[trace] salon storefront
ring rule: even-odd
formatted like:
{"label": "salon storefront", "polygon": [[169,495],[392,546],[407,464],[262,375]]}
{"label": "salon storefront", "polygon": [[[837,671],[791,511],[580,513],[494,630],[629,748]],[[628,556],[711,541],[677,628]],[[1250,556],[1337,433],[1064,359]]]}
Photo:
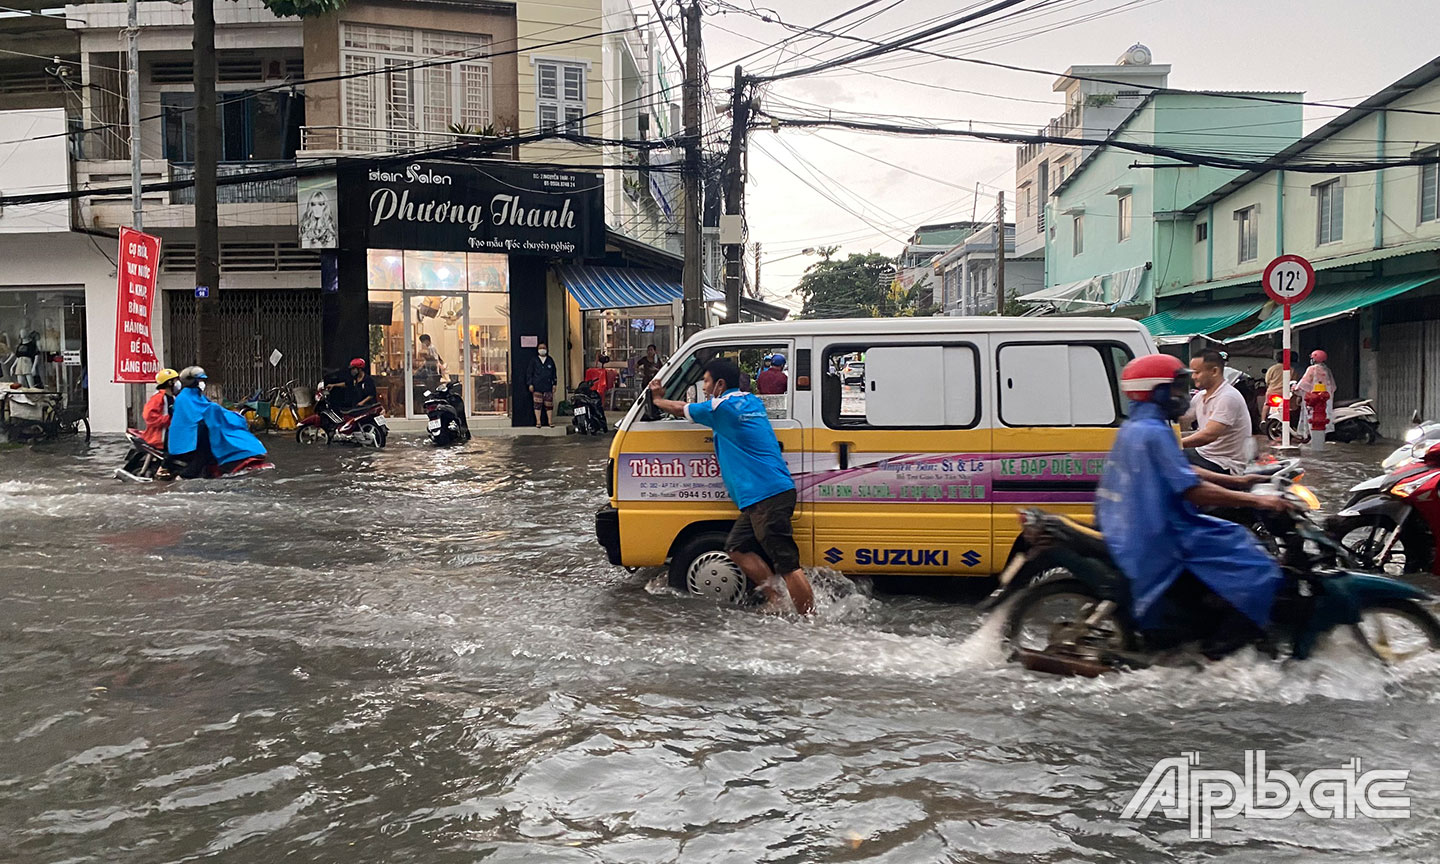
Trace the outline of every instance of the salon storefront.
{"label": "salon storefront", "polygon": [[540,343],[548,343],[564,378],[567,365],[566,296],[557,268],[604,253],[602,177],[590,172],[532,168],[516,163],[424,161],[340,168],[337,175],[339,245],[334,289],[324,294],[324,366],[342,369],[352,357],[367,357],[389,415],[399,417],[421,415],[424,391],[442,380],[462,382],[466,406],[477,424],[530,426],[535,422],[525,380]]}

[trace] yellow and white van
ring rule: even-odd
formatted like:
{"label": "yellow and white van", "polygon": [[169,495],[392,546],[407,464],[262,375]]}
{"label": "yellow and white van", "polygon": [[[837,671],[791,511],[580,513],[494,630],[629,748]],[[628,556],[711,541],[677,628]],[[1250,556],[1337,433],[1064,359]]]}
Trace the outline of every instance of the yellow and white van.
{"label": "yellow and white van", "polygon": [[[829,566],[848,573],[988,575],[1003,569],[1018,536],[1017,509],[1033,506],[1088,517],[1103,463],[1127,408],[1118,386],[1121,369],[1132,357],[1155,352],[1151,336],[1139,322],[1115,318],[929,318],[819,320],[730,325],[704,331],[686,342],[658,373],[669,398],[697,400],[703,364],[717,356],[732,356],[751,382],[774,352],[786,355],[787,392],[762,396],[799,490],[793,531],[805,566]],[[736,513],[719,476],[710,430],[682,419],[663,417],[642,397],[624,418],[614,438],[606,471],[610,504],[597,515],[597,536],[612,563],[631,567],[668,565],[673,586],[727,600],[738,597],[745,583],[721,549]]]}

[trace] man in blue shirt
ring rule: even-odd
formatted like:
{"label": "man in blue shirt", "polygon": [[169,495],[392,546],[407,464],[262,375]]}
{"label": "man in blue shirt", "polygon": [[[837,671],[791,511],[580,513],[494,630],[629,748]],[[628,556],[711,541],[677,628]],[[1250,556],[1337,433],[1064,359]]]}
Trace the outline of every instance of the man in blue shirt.
{"label": "man in blue shirt", "polygon": [[713,429],[715,451],[726,490],[741,512],[726,542],[726,553],[772,603],[787,591],[798,614],[808,615],[813,607],[813,591],[800,565],[799,551],[792,534],[791,520],[797,499],[796,488],[763,403],[757,396],[737,389],[741,371],[733,360],[716,358],[704,366],[701,390],[708,401],[693,404],[664,398],[664,387],[657,378],[649,383],[654,405],[661,410]]}
{"label": "man in blue shirt", "polygon": [[[1243,492],[1261,478],[1226,475],[1192,468],[1179,446],[1173,423],[1187,410],[1190,372],[1177,358],[1159,354],[1131,360],[1122,373],[1122,389],[1132,401],[1129,419],[1122,425],[1108,458],[1097,494],[1096,517],[1110,553],[1129,581],[1133,616],[1141,630],[1164,642],[1187,641],[1196,618],[1209,618],[1204,651],[1215,657],[1257,638],[1268,623],[1272,602],[1282,579],[1278,566],[1243,526],[1200,513],[1197,507],[1229,507],[1282,511],[1290,506],[1283,498]],[[1226,602],[1211,617],[1195,606],[1217,596]]]}

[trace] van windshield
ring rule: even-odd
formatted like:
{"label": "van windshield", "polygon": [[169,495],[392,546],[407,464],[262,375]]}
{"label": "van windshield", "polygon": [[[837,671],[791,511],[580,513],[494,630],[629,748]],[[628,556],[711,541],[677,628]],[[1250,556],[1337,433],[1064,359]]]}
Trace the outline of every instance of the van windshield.
{"label": "van windshield", "polygon": [[[664,395],[667,399],[691,402],[703,400],[701,383],[705,365],[714,359],[721,357],[734,360],[740,368],[740,380],[735,385],[744,392],[756,392],[756,383],[761,372],[773,366],[778,370],[786,371],[786,377],[781,381],[772,373],[770,381],[779,381],[786,391],[790,390],[785,359],[789,351],[788,345],[750,345],[703,346],[688,356],[663,379]],[[782,415],[787,413],[788,395],[778,393],[765,397],[769,409],[771,400],[778,398],[774,407]],[[660,419],[658,412],[647,412],[646,419]],[[774,366],[778,357],[780,365]]]}

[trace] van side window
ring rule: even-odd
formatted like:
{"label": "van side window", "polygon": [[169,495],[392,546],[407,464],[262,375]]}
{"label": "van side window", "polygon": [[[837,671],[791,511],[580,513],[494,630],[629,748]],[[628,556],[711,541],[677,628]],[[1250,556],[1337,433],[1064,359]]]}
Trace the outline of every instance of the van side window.
{"label": "van side window", "polygon": [[1127,349],[1113,344],[1014,343],[1000,346],[997,357],[999,418],[1003,424],[1013,427],[1040,426],[1114,426],[1123,415],[1118,382],[1119,370],[1129,358]]}
{"label": "van side window", "polygon": [[823,420],[830,428],[859,427],[884,428],[968,428],[978,421],[977,351],[972,344],[937,345],[906,344],[902,345],[849,345],[829,347],[825,353],[821,403]]}
{"label": "van side window", "polygon": [[[768,417],[773,420],[782,420],[791,418],[791,400],[794,389],[789,367],[790,347],[786,344],[705,346],[681,362],[675,373],[664,381],[666,398],[695,402],[703,400],[702,383],[705,363],[720,357],[734,360],[740,368],[741,380],[733,383],[743,391],[756,394],[766,406]],[[762,373],[773,366],[773,358],[777,355],[785,356],[787,362],[762,378]]]}

